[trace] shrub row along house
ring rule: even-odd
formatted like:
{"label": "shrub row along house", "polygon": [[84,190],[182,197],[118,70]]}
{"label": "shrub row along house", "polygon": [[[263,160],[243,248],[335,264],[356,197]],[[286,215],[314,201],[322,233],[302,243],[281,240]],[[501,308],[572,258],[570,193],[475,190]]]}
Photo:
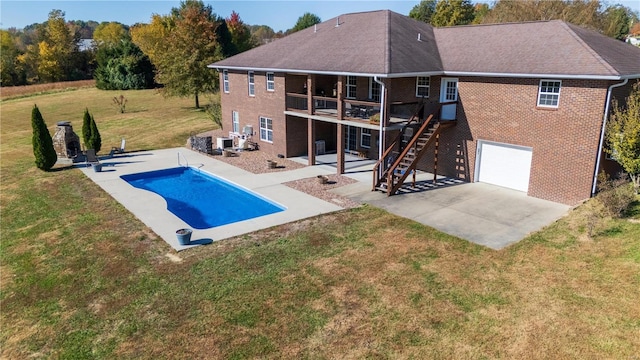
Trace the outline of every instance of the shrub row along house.
{"label": "shrub row along house", "polygon": [[307,155],[312,166],[318,153],[336,151],[338,173],[343,173],[345,154],[352,153],[379,160],[374,170],[373,187],[394,194],[415,168],[468,181],[486,182],[526,192],[531,196],[572,205],[590,197],[595,189],[598,171],[614,164],[603,155],[603,131],[612,99],[623,101],[640,75],[640,48],[561,21],[551,21],[437,28],[390,11],[384,10],[343,15],[211,65],[220,72],[223,123],[232,136],[240,136],[246,124],[252,126],[261,150],[290,157]]}

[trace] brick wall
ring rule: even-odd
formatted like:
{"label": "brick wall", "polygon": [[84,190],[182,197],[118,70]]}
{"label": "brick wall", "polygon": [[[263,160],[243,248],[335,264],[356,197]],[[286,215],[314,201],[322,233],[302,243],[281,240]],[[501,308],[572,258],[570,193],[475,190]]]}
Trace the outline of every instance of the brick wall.
{"label": "brick wall", "polygon": [[[540,79],[474,78],[459,78],[458,123],[456,127],[446,130],[441,137],[438,163],[439,173],[473,182],[478,139],[529,147],[533,148],[532,161],[528,195],[567,204],[576,204],[590,196],[606,92],[609,83],[605,81],[563,80],[558,109],[548,109],[536,107]],[[432,170],[432,156],[428,156],[426,160],[421,163],[421,167],[428,171]]]}
{"label": "brick wall", "polygon": [[[246,125],[252,125],[255,133],[252,140],[259,144],[261,150],[274,155],[286,153],[286,122],[284,113],[285,109],[285,85],[284,74],[275,73],[275,91],[266,91],[266,73],[257,71],[254,73],[255,89],[255,96],[248,96],[248,80],[246,71],[228,71],[230,92],[228,93],[221,92],[223,128],[227,130],[232,130],[232,111],[238,111],[241,129]],[[273,143],[260,140],[260,125],[259,120],[260,116],[271,118],[273,122]],[[220,88],[222,89],[222,71],[220,77],[221,84]]]}

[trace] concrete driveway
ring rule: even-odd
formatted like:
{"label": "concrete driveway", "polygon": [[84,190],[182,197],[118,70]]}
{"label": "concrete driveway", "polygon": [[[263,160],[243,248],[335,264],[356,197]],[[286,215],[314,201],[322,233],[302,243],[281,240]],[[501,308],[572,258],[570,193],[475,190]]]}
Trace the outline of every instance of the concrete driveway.
{"label": "concrete driveway", "polygon": [[524,238],[527,234],[539,230],[565,215],[571,207],[566,205],[529,197],[525,193],[483,183],[464,183],[453,180],[441,179],[439,187],[433,187],[430,181],[420,181],[417,190],[389,197],[383,193],[370,191],[369,184],[358,184],[333,190],[362,203],[367,203],[386,210],[397,215],[411,219],[444,232],[496,250],[501,249]]}

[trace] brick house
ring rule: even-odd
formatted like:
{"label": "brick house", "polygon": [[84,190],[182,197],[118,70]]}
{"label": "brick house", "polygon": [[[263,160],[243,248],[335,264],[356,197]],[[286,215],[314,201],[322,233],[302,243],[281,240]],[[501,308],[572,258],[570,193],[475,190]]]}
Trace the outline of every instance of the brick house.
{"label": "brick house", "polygon": [[253,129],[253,138],[263,151],[288,157],[308,155],[310,165],[314,165],[316,155],[325,152],[336,152],[338,173],[344,173],[345,154],[351,153],[378,160],[374,168],[373,188],[393,194],[406,181],[411,181],[411,170],[417,169],[466,180],[486,182],[526,192],[530,196],[573,205],[590,197],[595,190],[596,176],[601,169],[614,168],[615,164],[603,155],[603,123],[608,116],[611,99],[624,99],[640,76],[640,49],[592,31],[560,21],[550,21],[437,28],[390,11],[385,10],[342,15],[275,41],[210,65],[220,73],[223,124],[232,137],[241,137],[249,124]]}

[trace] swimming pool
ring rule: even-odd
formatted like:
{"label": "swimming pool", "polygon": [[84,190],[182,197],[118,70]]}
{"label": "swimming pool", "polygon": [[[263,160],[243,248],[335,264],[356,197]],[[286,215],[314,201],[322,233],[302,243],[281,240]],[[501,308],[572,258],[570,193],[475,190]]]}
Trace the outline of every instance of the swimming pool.
{"label": "swimming pool", "polygon": [[151,191],[163,197],[167,203],[167,209],[190,226],[196,229],[205,229],[251,219],[283,211],[287,208],[248,190],[241,188],[214,175],[189,167],[179,167],[120,176],[120,177],[134,187]]}

